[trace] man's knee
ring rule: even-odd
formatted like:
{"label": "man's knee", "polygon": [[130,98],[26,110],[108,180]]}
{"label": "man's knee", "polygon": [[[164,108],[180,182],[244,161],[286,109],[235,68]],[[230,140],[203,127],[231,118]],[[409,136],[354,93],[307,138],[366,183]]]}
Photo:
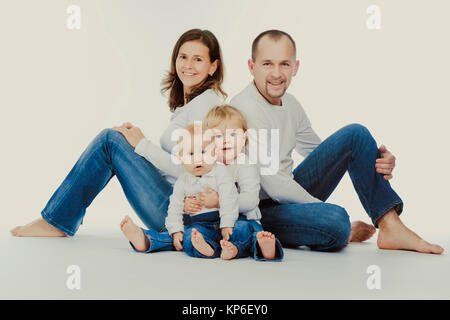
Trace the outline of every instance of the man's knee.
{"label": "man's knee", "polygon": [[351,227],[351,223],[348,215],[345,209],[339,206],[335,206],[329,216],[330,219],[327,225],[327,232],[330,236],[329,242],[327,245],[323,246],[321,250],[328,251],[335,251],[340,249],[344,247],[347,243],[350,235]]}
{"label": "man's knee", "polygon": [[347,131],[349,135],[354,139],[351,139],[355,142],[357,142],[363,140],[367,140],[367,138],[372,138],[372,136],[370,132],[364,125],[356,123],[354,123],[344,127],[343,130]]}

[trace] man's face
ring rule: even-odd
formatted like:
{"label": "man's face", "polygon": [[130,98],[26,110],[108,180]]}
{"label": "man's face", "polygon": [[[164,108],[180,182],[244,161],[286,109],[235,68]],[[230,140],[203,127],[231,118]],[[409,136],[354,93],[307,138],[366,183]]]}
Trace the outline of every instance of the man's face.
{"label": "man's face", "polygon": [[254,61],[250,59],[248,63],[251,74],[253,75],[256,86],[262,95],[273,105],[281,105],[281,99],[288,87],[291,81],[292,77],[296,75],[300,62],[295,60],[295,54],[293,45],[287,36],[282,36],[279,40],[274,40],[268,36],[264,36],[258,43],[256,55]]}

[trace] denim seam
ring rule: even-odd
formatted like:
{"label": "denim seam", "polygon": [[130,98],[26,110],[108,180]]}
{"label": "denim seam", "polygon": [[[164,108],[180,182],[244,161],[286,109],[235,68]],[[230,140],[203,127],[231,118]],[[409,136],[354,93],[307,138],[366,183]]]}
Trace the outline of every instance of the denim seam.
{"label": "denim seam", "polygon": [[[326,180],[332,175],[331,173],[335,171],[339,166],[338,162],[337,164],[336,162],[332,167],[331,169],[327,170],[327,172],[324,179],[320,179],[322,180]],[[353,152],[350,150],[348,151],[347,151],[344,157],[341,158],[346,159],[348,153],[350,154]],[[348,167],[350,166],[347,166],[347,170],[345,171],[348,171]],[[329,196],[328,194],[328,196],[327,199]]]}
{"label": "denim seam", "polygon": [[43,209],[41,213],[41,214],[44,219],[49,223],[55,227],[59,229],[68,235],[72,237],[75,233],[76,232],[70,231],[66,228],[62,226],[49,217],[49,216]]}
{"label": "denim seam", "polygon": [[[376,219],[375,219],[374,224],[378,225],[377,224],[376,222],[385,214],[391,209],[398,205],[402,203],[402,201],[399,202],[399,200],[395,200],[392,202],[384,208],[377,213],[376,214]],[[397,215],[400,215],[397,213],[396,211]]]}
{"label": "denim seam", "polygon": [[[353,179],[352,179],[357,188],[357,189],[362,190],[364,189],[362,188],[361,187],[360,182],[358,178],[357,177],[353,177]],[[359,196],[363,198],[363,199],[366,203],[368,206],[369,202],[368,200],[362,191],[359,195],[358,193]],[[370,215],[371,215],[371,212],[367,213]],[[372,208],[369,208],[369,212],[370,210]]]}
{"label": "denim seam", "polygon": [[289,225],[285,225],[277,224],[279,225],[274,225],[276,226],[284,228],[288,227],[290,229],[300,229],[301,232],[301,229],[306,230],[313,230],[327,236],[335,241],[337,240],[337,238],[336,236],[329,233],[318,228],[311,226],[305,227],[301,227]]}
{"label": "denim seam", "polygon": [[[58,197],[58,201],[55,201],[55,203],[53,206],[53,211],[57,211],[61,205],[62,202],[66,200],[66,197],[70,189],[70,185],[76,184],[78,179],[78,175],[74,175],[73,181],[72,179],[70,183],[70,184],[67,188],[66,187],[62,193],[62,195]],[[61,226],[54,221],[55,220],[50,219],[47,213],[46,212],[46,217],[54,223],[59,226]],[[91,153],[91,155],[98,151],[101,148],[97,148],[94,152]],[[72,237],[75,233],[75,232],[70,232],[72,233]],[[66,230],[68,229],[64,228],[62,229]]]}
{"label": "denim seam", "polygon": [[[160,198],[164,198],[162,197],[166,196],[166,193],[160,192],[160,189],[158,188],[154,189],[153,188],[153,192],[157,191],[157,196]],[[116,149],[121,149],[119,150],[123,153],[125,153],[128,151],[124,149],[121,144],[117,144],[116,147]],[[144,158],[146,160],[153,166],[154,166],[156,170],[158,170],[155,165],[151,162]],[[111,158],[110,160],[112,164],[112,154],[110,154]],[[113,171],[116,176],[117,178],[117,173],[114,171]],[[137,152],[136,155],[138,155]]]}

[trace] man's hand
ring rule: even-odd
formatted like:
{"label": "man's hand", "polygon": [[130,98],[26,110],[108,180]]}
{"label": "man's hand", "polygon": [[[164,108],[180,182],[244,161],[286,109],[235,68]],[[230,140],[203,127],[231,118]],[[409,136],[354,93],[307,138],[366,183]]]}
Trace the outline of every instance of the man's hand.
{"label": "man's hand", "polygon": [[392,172],[395,166],[395,161],[396,159],[394,155],[389,151],[387,149],[384,145],[381,145],[379,149],[380,154],[381,158],[376,159],[376,162],[375,167],[377,172],[384,175],[384,180],[389,180],[393,178]]}
{"label": "man's hand", "polygon": [[206,187],[206,192],[202,192],[198,193],[198,195],[201,205],[206,208],[220,208],[219,200],[219,196],[217,192],[214,190],[208,187]]}
{"label": "man's hand", "polygon": [[223,240],[224,240],[228,241],[233,231],[233,228],[231,227],[223,227],[225,228],[221,228],[221,232]]}
{"label": "man's hand", "polygon": [[183,240],[183,232],[179,231],[181,232],[176,232],[171,235],[173,240],[173,244],[175,248],[177,251],[181,251],[183,248],[182,244]]}
{"label": "man's hand", "polygon": [[184,211],[188,213],[193,214],[198,213],[202,208],[201,202],[198,200],[197,200],[195,196],[184,197]]}
{"label": "man's hand", "polygon": [[116,125],[113,129],[121,133],[126,139],[129,144],[134,148],[135,148],[138,143],[145,137],[142,132],[138,127],[134,127],[131,123],[127,122],[118,127]]}

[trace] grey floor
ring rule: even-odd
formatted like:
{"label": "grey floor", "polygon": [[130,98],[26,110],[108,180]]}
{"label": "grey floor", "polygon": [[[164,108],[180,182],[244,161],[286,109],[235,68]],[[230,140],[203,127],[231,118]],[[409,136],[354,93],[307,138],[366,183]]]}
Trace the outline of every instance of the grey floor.
{"label": "grey floor", "polygon": [[[285,259],[282,263],[256,262],[249,258],[232,261],[210,260],[191,258],[180,252],[163,252],[152,254],[135,254],[118,229],[103,229],[88,227],[82,229],[76,237],[56,239],[48,238],[33,239],[27,238],[14,238],[2,230],[0,237],[1,270],[0,275],[0,299],[450,299],[450,257],[446,254],[440,256],[420,254],[412,252],[379,250],[376,245],[376,236],[366,243],[352,244],[337,253],[312,252],[306,248],[285,249]],[[72,264],[80,267],[81,288],[70,290],[66,284],[69,275],[66,269]],[[368,290],[367,281],[371,275],[366,271],[371,264],[379,267],[381,288]],[[450,236],[432,239],[446,248],[450,248]]]}

